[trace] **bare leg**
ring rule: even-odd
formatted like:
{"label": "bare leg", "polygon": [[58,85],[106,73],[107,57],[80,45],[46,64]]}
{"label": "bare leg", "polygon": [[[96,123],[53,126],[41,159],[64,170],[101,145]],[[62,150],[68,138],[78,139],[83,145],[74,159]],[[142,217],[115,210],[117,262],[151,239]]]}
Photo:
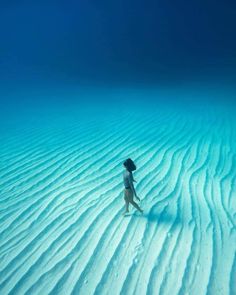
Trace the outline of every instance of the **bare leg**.
{"label": "bare leg", "polygon": [[135,201],[131,200],[133,201],[130,201],[130,202],[136,209],[142,213],[143,213],[143,211],[138,205]]}
{"label": "bare leg", "polygon": [[129,212],[129,202],[125,197],[125,209],[126,209],[124,213],[125,214]]}
{"label": "bare leg", "polygon": [[129,202],[130,201],[126,200],[125,201],[126,212],[129,212]]}

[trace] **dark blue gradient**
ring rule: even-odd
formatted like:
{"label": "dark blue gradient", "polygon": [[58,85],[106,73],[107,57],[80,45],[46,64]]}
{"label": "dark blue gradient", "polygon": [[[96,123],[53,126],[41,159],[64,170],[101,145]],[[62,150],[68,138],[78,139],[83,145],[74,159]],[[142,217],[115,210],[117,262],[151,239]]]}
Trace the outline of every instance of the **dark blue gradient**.
{"label": "dark blue gradient", "polygon": [[26,84],[59,82],[72,83],[102,83],[106,85],[117,83],[140,84],[167,84],[189,80],[222,79],[233,83],[235,76],[236,54],[236,5],[234,1],[198,1],[192,2],[181,0],[156,1],[152,0],[146,2],[138,0],[124,1],[63,1],[10,1],[1,4],[0,17],[0,36],[1,40],[0,65],[0,74],[3,84],[22,83]]}

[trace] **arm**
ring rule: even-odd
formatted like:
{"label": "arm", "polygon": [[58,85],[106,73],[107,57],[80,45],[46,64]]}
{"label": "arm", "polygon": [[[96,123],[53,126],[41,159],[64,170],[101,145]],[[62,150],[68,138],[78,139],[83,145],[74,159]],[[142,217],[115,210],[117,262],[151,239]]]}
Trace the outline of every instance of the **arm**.
{"label": "arm", "polygon": [[137,196],[133,183],[133,180],[134,182],[132,174],[130,174],[128,180],[129,178],[129,184],[133,193],[136,198],[140,201],[140,198]]}
{"label": "arm", "polygon": [[138,182],[135,180],[134,181],[133,174],[131,174],[132,178],[133,183],[134,182]]}

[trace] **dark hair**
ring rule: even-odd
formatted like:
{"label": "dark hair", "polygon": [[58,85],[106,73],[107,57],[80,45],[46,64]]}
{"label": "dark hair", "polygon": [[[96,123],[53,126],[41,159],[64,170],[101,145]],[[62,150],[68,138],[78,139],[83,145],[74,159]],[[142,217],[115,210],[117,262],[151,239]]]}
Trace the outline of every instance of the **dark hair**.
{"label": "dark hair", "polygon": [[133,161],[129,158],[122,164],[127,168],[127,169],[130,173],[131,172],[135,170],[136,170],[136,166]]}

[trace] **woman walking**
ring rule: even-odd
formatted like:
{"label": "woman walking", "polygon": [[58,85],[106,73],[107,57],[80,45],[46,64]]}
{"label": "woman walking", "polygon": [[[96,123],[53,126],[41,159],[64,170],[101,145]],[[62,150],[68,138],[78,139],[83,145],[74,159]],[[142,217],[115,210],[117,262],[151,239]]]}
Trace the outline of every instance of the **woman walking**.
{"label": "woman walking", "polygon": [[125,209],[124,215],[129,212],[129,203],[131,203],[136,209],[142,213],[143,213],[143,211],[135,201],[133,200],[134,196],[140,201],[140,198],[138,197],[134,188],[133,182],[134,182],[132,171],[136,170],[136,167],[133,161],[129,158],[123,163],[123,164],[125,168],[123,175],[124,187],[125,185],[124,194],[125,205],[126,211]]}

